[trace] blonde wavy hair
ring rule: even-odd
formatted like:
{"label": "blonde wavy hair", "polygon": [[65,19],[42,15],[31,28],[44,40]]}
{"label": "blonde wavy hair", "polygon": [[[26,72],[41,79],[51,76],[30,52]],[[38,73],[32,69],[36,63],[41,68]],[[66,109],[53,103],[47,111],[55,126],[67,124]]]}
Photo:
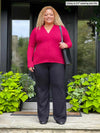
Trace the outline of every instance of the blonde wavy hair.
{"label": "blonde wavy hair", "polygon": [[54,24],[57,25],[63,25],[64,27],[64,25],[59,15],[55,9],[51,6],[46,6],[43,8],[42,9],[39,14],[37,20],[36,27],[40,29],[43,24],[44,26],[44,14],[47,9],[51,9],[53,11],[54,15]]}

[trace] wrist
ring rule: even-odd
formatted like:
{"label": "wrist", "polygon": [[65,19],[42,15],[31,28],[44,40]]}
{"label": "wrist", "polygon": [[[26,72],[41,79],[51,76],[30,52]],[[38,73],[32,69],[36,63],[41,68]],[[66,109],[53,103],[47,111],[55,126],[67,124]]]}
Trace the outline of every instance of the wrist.
{"label": "wrist", "polygon": [[68,46],[65,42],[65,48],[68,48]]}

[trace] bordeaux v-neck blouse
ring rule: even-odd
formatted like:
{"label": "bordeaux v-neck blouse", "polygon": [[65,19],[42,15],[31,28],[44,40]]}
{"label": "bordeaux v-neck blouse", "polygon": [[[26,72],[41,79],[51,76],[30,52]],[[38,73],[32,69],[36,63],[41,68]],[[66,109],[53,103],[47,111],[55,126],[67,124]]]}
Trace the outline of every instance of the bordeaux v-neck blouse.
{"label": "bordeaux v-neck blouse", "polygon": [[[61,40],[61,35],[60,30],[58,25],[54,25],[50,31],[49,30],[49,34],[44,27],[43,25],[40,29],[37,29],[36,27],[32,30],[29,40],[28,48],[27,53],[27,60],[28,68],[31,67],[35,67],[33,66],[38,64],[45,63],[59,63],[63,64],[65,63],[63,57],[61,48],[59,47]],[[70,48],[72,47],[72,43],[67,30],[64,26],[60,26],[62,27],[63,39],[64,41],[68,46]]]}

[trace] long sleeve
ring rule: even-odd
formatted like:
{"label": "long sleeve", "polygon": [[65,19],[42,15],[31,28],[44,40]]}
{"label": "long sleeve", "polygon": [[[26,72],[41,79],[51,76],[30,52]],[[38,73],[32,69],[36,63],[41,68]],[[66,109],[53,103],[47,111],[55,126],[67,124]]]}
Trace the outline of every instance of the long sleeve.
{"label": "long sleeve", "polygon": [[29,42],[27,52],[27,63],[28,69],[30,67],[34,67],[33,59],[33,55],[36,42],[35,39],[36,41],[36,28],[34,28],[31,33],[29,40]]}
{"label": "long sleeve", "polygon": [[72,47],[72,43],[68,32],[66,28],[63,26],[62,27],[63,36],[63,40],[68,46],[68,48],[71,48]]}

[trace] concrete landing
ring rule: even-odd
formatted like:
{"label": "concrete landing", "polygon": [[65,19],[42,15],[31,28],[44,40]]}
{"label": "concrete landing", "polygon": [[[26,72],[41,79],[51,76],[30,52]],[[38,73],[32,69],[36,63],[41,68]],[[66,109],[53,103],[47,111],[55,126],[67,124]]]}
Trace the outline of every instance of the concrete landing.
{"label": "concrete landing", "polygon": [[37,116],[14,116],[10,115],[13,113],[5,113],[1,115],[0,116],[0,133],[100,133],[100,114],[93,113],[89,114],[86,114],[82,113],[82,117],[67,117],[67,120],[65,124],[63,125],[61,125],[57,124],[53,118],[53,116],[50,116],[47,124],[43,125],[40,124]]}

